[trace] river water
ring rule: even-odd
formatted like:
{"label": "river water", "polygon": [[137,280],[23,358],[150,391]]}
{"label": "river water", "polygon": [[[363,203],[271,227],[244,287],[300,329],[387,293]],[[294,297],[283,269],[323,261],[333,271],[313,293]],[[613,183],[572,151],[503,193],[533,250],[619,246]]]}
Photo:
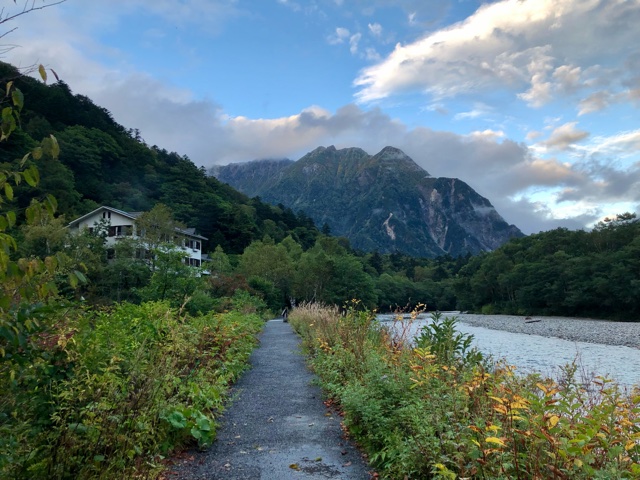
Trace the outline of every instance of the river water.
{"label": "river water", "polygon": [[[529,334],[515,333],[474,326],[459,322],[457,328],[460,332],[474,335],[473,343],[480,351],[497,359],[505,359],[507,363],[515,366],[518,371],[524,373],[537,372],[550,377],[557,377],[561,372],[561,367],[576,360],[579,367],[579,372],[585,379],[597,375],[609,377],[622,386],[640,385],[640,349],[623,346],[616,346],[566,340],[558,338]],[[420,317],[407,327],[410,338],[415,336],[431,317]],[[378,315],[379,321],[391,324],[394,315]]]}

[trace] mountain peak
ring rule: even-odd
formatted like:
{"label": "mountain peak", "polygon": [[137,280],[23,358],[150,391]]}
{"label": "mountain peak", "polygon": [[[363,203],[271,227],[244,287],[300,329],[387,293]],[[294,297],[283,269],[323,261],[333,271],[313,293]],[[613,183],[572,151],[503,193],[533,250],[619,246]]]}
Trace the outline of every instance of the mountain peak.
{"label": "mountain peak", "polygon": [[400,158],[408,158],[408,157],[401,149],[391,146],[386,146],[376,155],[387,158],[391,158],[393,157]]}
{"label": "mountain peak", "polygon": [[229,183],[249,195],[260,194],[261,198],[274,204],[282,203],[295,211],[302,210],[318,224],[327,223],[335,234],[349,238],[353,247],[365,251],[377,250],[385,253],[397,251],[420,257],[434,257],[445,254],[455,256],[495,249],[512,237],[523,236],[518,229],[504,221],[487,200],[461,180],[432,177],[400,149],[388,145],[374,156],[357,147],[338,149],[331,146],[317,148],[292,164],[277,171],[246,172],[244,177],[230,170],[218,178]]}
{"label": "mountain peak", "polygon": [[372,158],[377,160],[382,163],[398,166],[396,167],[406,169],[420,172],[427,176],[431,175],[426,170],[421,167],[410,157],[397,147],[387,146],[374,156]]}

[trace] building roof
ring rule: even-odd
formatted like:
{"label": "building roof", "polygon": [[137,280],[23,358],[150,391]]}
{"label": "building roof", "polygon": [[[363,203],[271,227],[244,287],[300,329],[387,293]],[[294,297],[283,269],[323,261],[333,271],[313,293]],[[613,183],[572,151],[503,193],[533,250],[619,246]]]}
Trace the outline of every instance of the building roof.
{"label": "building roof", "polygon": [[[110,211],[128,218],[134,221],[144,212],[127,212],[108,206],[102,206],[74,220],[68,224],[68,228],[76,227],[83,221],[102,211]],[[174,229],[184,235],[203,240],[207,240],[206,237],[196,234],[195,229],[191,227],[183,229],[177,227]]]}
{"label": "building roof", "polygon": [[136,216],[134,216],[130,213],[111,207],[107,206],[102,206],[74,220],[68,224],[68,227],[74,227],[86,219],[91,217],[91,216],[102,211],[110,211],[129,218],[135,220]]}

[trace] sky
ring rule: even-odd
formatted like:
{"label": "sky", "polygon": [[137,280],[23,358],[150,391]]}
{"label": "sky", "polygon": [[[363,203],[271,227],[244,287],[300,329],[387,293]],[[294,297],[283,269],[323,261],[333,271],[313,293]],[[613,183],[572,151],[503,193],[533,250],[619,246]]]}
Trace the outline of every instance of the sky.
{"label": "sky", "polygon": [[[16,46],[1,58],[21,68],[40,63],[56,71],[75,93],[85,95],[111,112],[115,120],[127,128],[138,129],[145,142],[189,157],[197,165],[206,167],[266,158],[298,159],[318,146],[359,147],[373,155],[388,145],[400,148],[432,176],[460,178],[491,202],[505,219],[528,234],[560,227],[580,229],[622,212],[640,212],[640,0],[69,0],[0,24],[0,44]],[[2,19],[23,7],[26,0],[0,0]],[[35,6],[51,4],[54,0],[35,0]]]}

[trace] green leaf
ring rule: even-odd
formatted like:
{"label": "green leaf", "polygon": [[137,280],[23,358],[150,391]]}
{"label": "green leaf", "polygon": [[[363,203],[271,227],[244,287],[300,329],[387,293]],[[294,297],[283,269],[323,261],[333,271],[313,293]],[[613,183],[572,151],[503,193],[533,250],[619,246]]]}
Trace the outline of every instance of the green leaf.
{"label": "green leaf", "polygon": [[17,107],[18,111],[21,111],[24,105],[24,96],[20,90],[16,88],[12,90],[12,97],[13,105]]}
{"label": "green leaf", "polygon": [[38,168],[34,165],[33,165],[28,169],[30,173],[36,184],[36,185],[40,183],[40,179],[39,172]]}
{"label": "green leaf", "polygon": [[69,274],[68,277],[69,285],[70,283],[71,287],[75,289],[77,287],[78,283],[78,279],[75,275],[71,274]]}
{"label": "green leaf", "polygon": [[10,92],[14,82],[12,81],[8,81],[6,87],[6,96],[9,96]]}
{"label": "green leaf", "polygon": [[81,272],[77,270],[73,270],[75,275],[78,279],[80,283],[85,284],[87,283],[87,279],[85,275]]}
{"label": "green leaf", "polygon": [[51,216],[54,216],[54,214],[57,209],[57,201],[53,195],[49,194],[47,194],[45,198],[45,206],[48,212]]}
{"label": "green leaf", "polygon": [[6,107],[2,109],[2,118],[3,122],[6,122],[13,118],[13,109],[10,107]]}
{"label": "green leaf", "polygon": [[9,183],[5,183],[4,188],[5,192],[5,196],[6,196],[8,200],[13,200],[13,189]]}
{"label": "green leaf", "polygon": [[9,211],[8,213],[7,211],[6,217],[9,223],[10,228],[11,227],[15,225],[16,221],[16,216],[15,212],[11,211]]}
{"label": "green leaf", "polygon": [[43,155],[43,148],[41,147],[37,147],[33,149],[31,153],[34,159],[37,160],[41,159]]}
{"label": "green leaf", "polygon": [[36,215],[35,207],[31,206],[25,210],[25,214],[27,221],[28,224],[32,224],[35,221]]}
{"label": "green leaf", "polygon": [[23,172],[23,176],[25,180],[30,186],[35,187],[36,185],[36,183],[28,169]]}
{"label": "green leaf", "polygon": [[196,423],[198,428],[199,429],[203,431],[210,431],[211,429],[211,423],[208,418],[204,417],[202,417],[198,419]]}
{"label": "green leaf", "polygon": [[175,428],[180,429],[185,428],[187,424],[187,420],[182,413],[178,411],[173,411],[167,418],[167,419],[171,425]]}
{"label": "green leaf", "polygon": [[72,423],[68,425],[68,429],[73,432],[80,433],[86,433],[88,430],[86,426],[80,423]]}

